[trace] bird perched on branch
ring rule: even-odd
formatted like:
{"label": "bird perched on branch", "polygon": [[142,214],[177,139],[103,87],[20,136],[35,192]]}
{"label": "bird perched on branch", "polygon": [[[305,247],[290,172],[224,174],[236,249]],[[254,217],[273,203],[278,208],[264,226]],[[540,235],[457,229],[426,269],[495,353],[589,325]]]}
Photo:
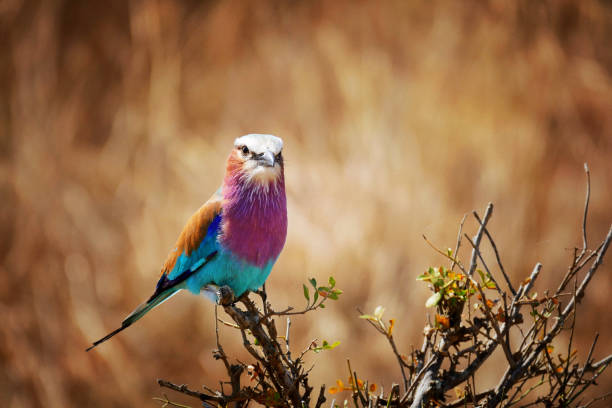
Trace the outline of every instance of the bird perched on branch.
{"label": "bird perched on branch", "polygon": [[195,294],[202,294],[214,301],[219,302],[219,287],[228,285],[237,297],[248,291],[260,289],[267,278],[285,243],[287,228],[287,220],[282,149],[283,143],[281,139],[272,135],[249,134],[235,139],[233,149],[227,161],[225,177],[222,186],[212,196],[188,221],[162,267],[162,273],[152,296],[132,312],[122,323],[120,327],[94,343],[88,351],[131,325],[147,313],[182,289],[186,289]]}

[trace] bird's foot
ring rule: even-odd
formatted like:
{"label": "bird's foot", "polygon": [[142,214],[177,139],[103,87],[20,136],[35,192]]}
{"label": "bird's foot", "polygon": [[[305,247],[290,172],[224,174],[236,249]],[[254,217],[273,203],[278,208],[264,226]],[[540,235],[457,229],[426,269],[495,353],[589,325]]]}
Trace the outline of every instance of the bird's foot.
{"label": "bird's foot", "polygon": [[225,285],[219,287],[216,293],[217,297],[217,303],[222,306],[228,306],[234,303],[235,302],[235,298],[233,290],[229,287],[229,286]]}

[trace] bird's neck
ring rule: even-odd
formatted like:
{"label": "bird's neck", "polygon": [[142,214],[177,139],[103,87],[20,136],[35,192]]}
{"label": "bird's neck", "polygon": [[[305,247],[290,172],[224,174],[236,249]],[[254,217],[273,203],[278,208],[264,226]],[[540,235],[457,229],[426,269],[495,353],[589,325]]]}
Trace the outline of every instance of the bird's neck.
{"label": "bird's neck", "polygon": [[220,238],[221,243],[234,254],[240,258],[260,267],[264,267],[271,261],[275,261],[281,251],[285,241],[287,229],[287,218],[284,179],[282,173],[277,180],[265,185],[247,181],[238,175],[229,174],[224,181],[223,192],[224,197],[222,234]]}

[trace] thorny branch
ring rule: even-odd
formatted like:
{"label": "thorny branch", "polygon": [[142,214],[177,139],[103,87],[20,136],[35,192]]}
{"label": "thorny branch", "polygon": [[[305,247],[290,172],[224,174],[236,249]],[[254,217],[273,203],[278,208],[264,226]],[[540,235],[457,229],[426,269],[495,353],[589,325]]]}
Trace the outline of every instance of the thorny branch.
{"label": "thorny branch", "polygon": [[[490,407],[513,406],[524,400],[532,401],[527,405],[564,406],[578,403],[588,407],[609,395],[596,398],[585,404],[579,403],[579,398],[612,362],[612,354],[596,362],[593,357],[597,336],[584,362],[580,364],[572,347],[573,343],[577,306],[601,264],[612,240],[612,227],[595,250],[589,250],[586,229],[590,192],[590,174],[586,164],[587,185],[581,232],[582,248],[576,249],[567,271],[556,291],[539,297],[532,290],[543,268],[541,263],[536,264],[528,278],[515,288],[503,266],[498,248],[488,227],[493,211],[492,203],[488,205],[483,216],[473,212],[478,228],[473,240],[462,232],[466,217],[461,221],[455,250],[443,251],[425,238],[429,245],[450,261],[450,268],[432,268],[418,279],[431,283],[434,294],[430,299],[437,309],[435,328],[427,325],[422,348],[411,353],[406,366],[417,375],[411,375],[407,389],[402,398],[390,398],[388,406],[439,407]],[[472,380],[474,375],[498,348],[504,352],[508,365],[496,387],[477,393]],[[569,344],[565,353],[557,353],[557,358],[552,357],[553,341],[564,331],[569,331]],[[474,305],[481,314],[475,317],[469,312],[467,320],[453,318],[475,294],[479,301]],[[468,266],[462,264],[457,252],[464,237],[473,248]],[[483,257],[483,235],[493,251],[498,271],[493,271]],[[510,332],[514,327],[521,335],[519,344],[511,345]],[[454,388],[460,398],[447,403],[447,392]],[[501,289],[494,273],[501,273],[508,292]],[[533,320],[527,331],[523,331],[524,315],[530,316]],[[575,288],[568,294],[566,288],[573,280]],[[452,271],[456,266],[465,276]],[[396,348],[392,346],[392,353],[400,355]],[[379,332],[386,333],[370,321]],[[372,405],[373,397],[364,406]],[[486,294],[486,290],[492,290],[494,295]],[[477,270],[481,280],[476,278]]]}
{"label": "thorny branch", "polygon": [[[309,300],[305,310],[295,312],[290,308],[284,311],[276,312],[267,300],[265,289],[257,292],[262,302],[261,310],[247,294],[235,300],[231,288],[221,287],[219,291],[219,303],[234,323],[227,322],[218,318],[216,305],[215,312],[217,349],[213,351],[213,357],[224,364],[229,380],[221,383],[221,388],[217,390],[204,386],[204,392],[195,391],[184,385],[177,385],[165,380],[158,380],[159,385],[198,399],[206,406],[227,407],[246,407],[251,400],[266,406],[281,407],[295,407],[310,406],[311,400],[318,408],[326,401],[324,384],[320,387],[318,395],[313,401],[312,388],[309,384],[308,371],[304,366],[303,356],[309,351],[320,351],[327,348],[334,348],[325,342],[320,346],[314,341],[296,357],[292,359],[289,340],[290,320],[289,315],[301,314],[321,308],[328,299],[335,299],[343,292],[335,288],[335,281],[330,277],[329,286],[315,287],[317,291],[313,302]],[[219,337],[219,322],[240,331],[244,347],[254,360],[254,364],[231,363],[221,344]],[[274,317],[286,317],[287,326],[284,336],[279,336]],[[248,386],[242,383],[244,372],[248,375]],[[231,392],[225,392],[222,384],[230,384]],[[171,404],[167,399],[158,399],[164,403]],[[284,340],[285,346],[281,346],[279,339]]]}

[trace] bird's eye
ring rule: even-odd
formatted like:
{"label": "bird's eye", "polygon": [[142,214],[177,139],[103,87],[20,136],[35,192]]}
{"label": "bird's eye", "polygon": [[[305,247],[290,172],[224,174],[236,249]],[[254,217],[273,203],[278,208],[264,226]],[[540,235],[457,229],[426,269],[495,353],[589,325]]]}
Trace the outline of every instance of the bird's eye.
{"label": "bird's eye", "polygon": [[245,155],[249,154],[249,150],[247,146],[242,146],[241,150],[244,155]]}

